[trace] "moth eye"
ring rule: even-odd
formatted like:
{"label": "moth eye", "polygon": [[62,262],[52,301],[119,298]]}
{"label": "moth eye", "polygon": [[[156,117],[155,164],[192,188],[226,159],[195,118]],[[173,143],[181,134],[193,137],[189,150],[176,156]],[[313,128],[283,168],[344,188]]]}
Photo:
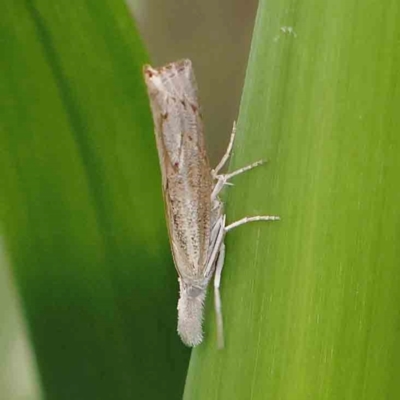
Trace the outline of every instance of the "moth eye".
{"label": "moth eye", "polygon": [[168,117],[168,112],[163,113],[161,115],[163,120],[166,120]]}
{"label": "moth eye", "polygon": [[173,164],[175,166],[173,167],[177,167],[175,168],[179,167],[179,162],[177,161]]}

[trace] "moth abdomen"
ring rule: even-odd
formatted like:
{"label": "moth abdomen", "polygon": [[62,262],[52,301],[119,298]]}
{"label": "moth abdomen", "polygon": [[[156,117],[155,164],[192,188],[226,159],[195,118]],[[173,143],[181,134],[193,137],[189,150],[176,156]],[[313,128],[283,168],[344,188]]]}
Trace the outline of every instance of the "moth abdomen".
{"label": "moth abdomen", "polygon": [[201,288],[185,284],[181,279],[179,279],[180,289],[180,297],[178,303],[178,333],[184,344],[190,347],[196,346],[202,342],[203,338],[203,333],[202,326],[203,320],[204,304],[206,296],[206,288]]}

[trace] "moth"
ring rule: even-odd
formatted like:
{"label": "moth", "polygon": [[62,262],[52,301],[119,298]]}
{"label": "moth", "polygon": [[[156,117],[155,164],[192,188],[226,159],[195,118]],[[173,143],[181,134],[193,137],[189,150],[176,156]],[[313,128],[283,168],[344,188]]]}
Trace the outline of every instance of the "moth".
{"label": "moth", "polygon": [[185,345],[192,347],[200,344],[203,339],[202,325],[204,304],[208,285],[213,276],[217,329],[218,346],[223,348],[224,342],[220,293],[219,289],[225,254],[224,240],[226,233],[232,229],[249,222],[279,220],[278,216],[262,216],[246,217],[227,226],[223,203],[219,197],[221,190],[229,183],[230,179],[263,163],[259,161],[233,172],[225,174],[220,173],[231,153],[236,131],[235,123],[227,150],[217,166],[211,170],[206,151],[203,130],[203,123],[198,98],[198,90],[191,61],[186,58],[159,68],[144,65],[143,71],[153,117],[156,141],[161,169],[162,185],[166,216],[171,248],[178,277],[180,292],[178,304],[178,333]]}

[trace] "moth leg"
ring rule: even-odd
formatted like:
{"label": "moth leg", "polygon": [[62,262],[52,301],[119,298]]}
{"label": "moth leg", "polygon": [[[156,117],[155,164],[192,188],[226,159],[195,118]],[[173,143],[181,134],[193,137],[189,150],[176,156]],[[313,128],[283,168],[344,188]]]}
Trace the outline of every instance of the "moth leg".
{"label": "moth leg", "polygon": [[217,175],[213,178],[217,180],[217,182],[214,187],[211,197],[211,201],[213,201],[218,195],[225,185],[227,185],[231,184],[228,180],[234,177],[250,170],[265,163],[265,161],[264,160],[260,160],[258,161],[246,166],[227,174],[226,174]]}
{"label": "moth leg", "polygon": [[214,179],[218,176],[219,171],[223,168],[229,158],[231,154],[236,133],[236,122],[234,121],[229,143],[226,151],[222,158],[216,167],[212,172]]}
{"label": "moth leg", "polygon": [[[204,279],[208,279],[211,277],[214,270],[216,261],[222,244],[224,239],[225,233],[225,228],[226,216],[222,215],[218,220],[215,226],[212,231],[212,235],[214,239],[210,244],[208,253],[207,258],[207,262],[206,267],[204,271]],[[216,231],[213,230],[216,229]]]}
{"label": "moth leg", "polygon": [[215,272],[214,283],[214,298],[216,318],[217,332],[217,340],[218,348],[221,349],[224,347],[223,318],[222,317],[222,306],[220,294],[220,289],[221,275],[224,264],[225,254],[225,246],[222,242],[219,253]]}
{"label": "moth leg", "polygon": [[251,217],[245,217],[239,220],[232,223],[225,227],[225,232],[227,232],[237,227],[245,224],[250,222],[263,221],[273,221],[280,220],[280,216],[255,216]]}
{"label": "moth leg", "polygon": [[224,180],[226,180],[227,181],[235,176],[239,175],[250,170],[259,166],[265,163],[267,161],[263,160],[260,160],[258,161],[246,166],[232,172],[224,175]]}
{"label": "moth leg", "polygon": [[[224,347],[224,331],[223,326],[222,305],[220,291],[221,277],[225,259],[225,246],[222,235],[217,235],[220,237],[216,241],[213,253],[219,248],[214,277],[214,297],[217,331],[217,338],[218,348],[221,349]],[[223,228],[225,233],[239,226],[249,222],[262,221],[269,221],[280,220],[280,217],[276,216],[255,216],[251,217],[245,217]],[[209,261],[215,261],[215,256]]]}

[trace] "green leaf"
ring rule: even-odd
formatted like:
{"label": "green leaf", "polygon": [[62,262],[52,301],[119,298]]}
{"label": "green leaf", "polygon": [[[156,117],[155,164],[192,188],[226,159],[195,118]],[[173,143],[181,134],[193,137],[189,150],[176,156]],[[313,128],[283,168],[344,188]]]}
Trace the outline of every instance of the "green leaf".
{"label": "green leaf", "polygon": [[272,1],[260,2],[242,101],[232,170],[263,157],[270,161],[266,166],[237,178],[233,188],[228,188],[228,221],[255,214],[281,215],[281,222],[250,224],[228,234],[226,263],[222,280],[222,297],[225,327],[226,348],[218,353],[216,348],[214,314],[210,295],[205,343],[192,353],[184,399],[394,399],[400,396],[398,373],[400,366],[399,313],[400,295],[399,241],[400,231],[400,86],[399,82],[400,60],[400,8],[397,0],[359,2],[346,0],[319,2],[306,0],[290,1]]}
{"label": "green leaf", "polygon": [[0,213],[6,244],[24,309],[40,375],[44,397],[51,399],[75,399],[180,398],[189,354],[176,336],[176,274],[171,260],[164,220],[159,173],[152,123],[140,69],[147,57],[124,3],[108,0],[78,3],[37,1],[9,1],[2,6],[1,26],[2,48],[0,64],[1,105],[0,118]]}

